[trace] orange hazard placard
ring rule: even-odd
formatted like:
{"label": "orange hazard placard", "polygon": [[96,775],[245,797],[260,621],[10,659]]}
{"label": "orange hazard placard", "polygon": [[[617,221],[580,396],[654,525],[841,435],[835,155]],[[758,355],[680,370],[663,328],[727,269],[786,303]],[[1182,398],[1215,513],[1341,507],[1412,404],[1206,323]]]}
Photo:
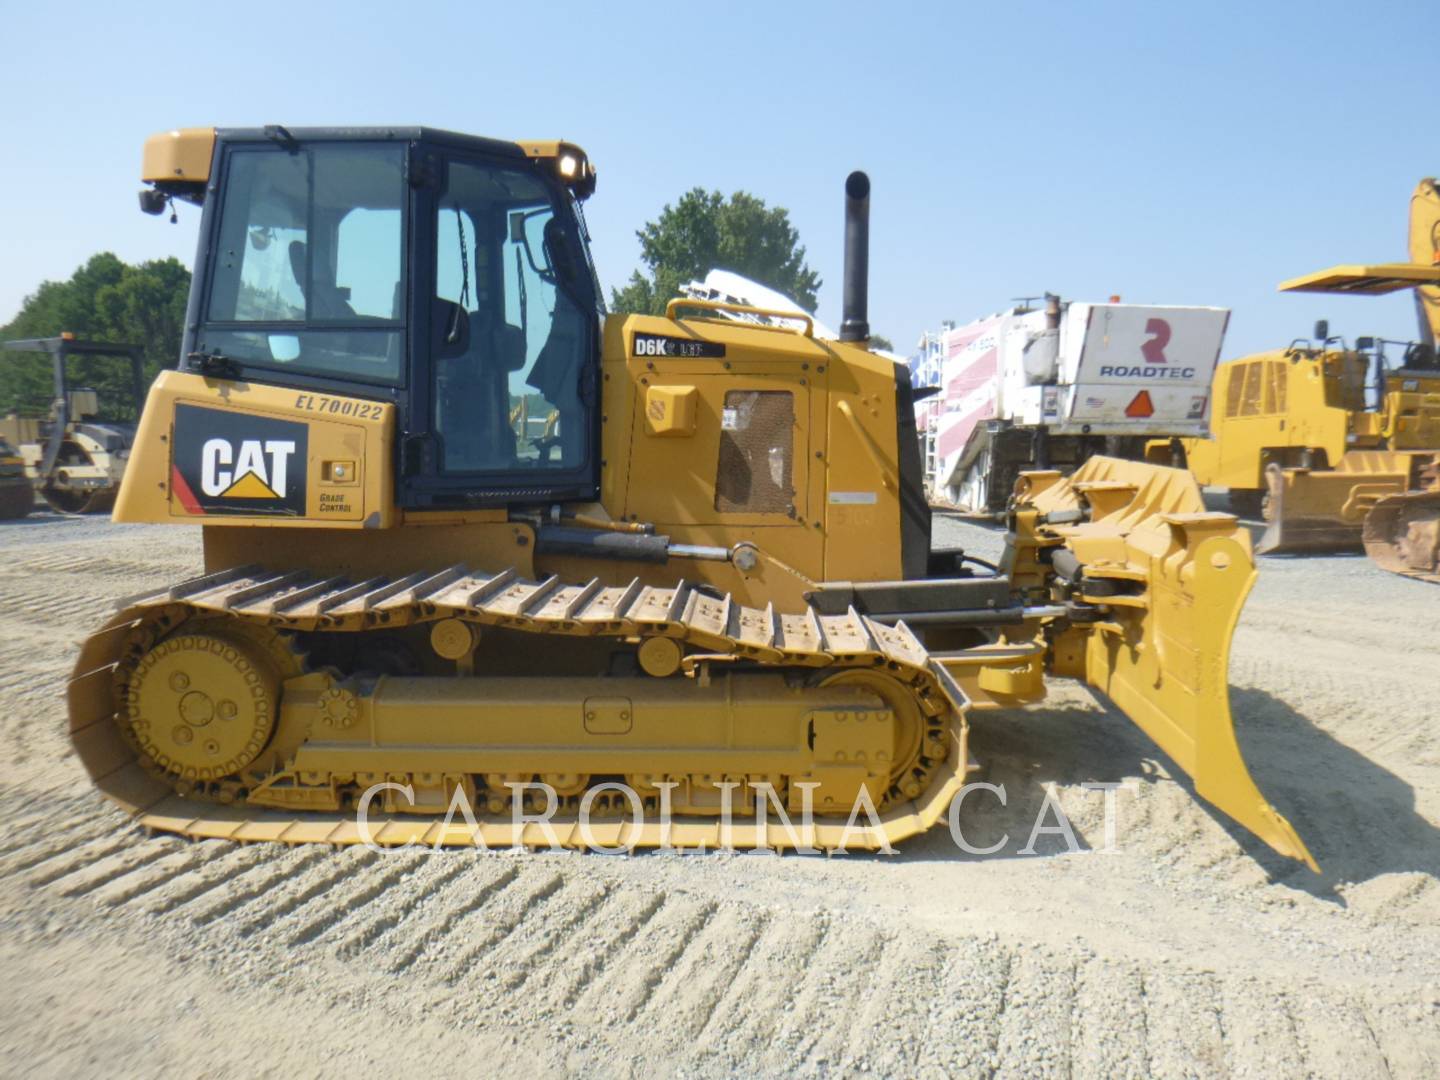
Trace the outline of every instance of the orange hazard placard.
{"label": "orange hazard placard", "polygon": [[1148,391],[1142,389],[1125,408],[1125,416],[1132,418],[1148,418],[1154,414],[1154,407]]}

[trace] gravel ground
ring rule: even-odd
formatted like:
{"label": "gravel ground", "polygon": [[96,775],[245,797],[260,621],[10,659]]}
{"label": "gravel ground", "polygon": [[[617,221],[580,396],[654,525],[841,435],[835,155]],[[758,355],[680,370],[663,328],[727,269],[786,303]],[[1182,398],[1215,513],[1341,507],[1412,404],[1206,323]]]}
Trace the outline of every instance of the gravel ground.
{"label": "gravel ground", "polygon": [[[486,1060],[536,1073],[974,1076],[1440,1076],[1440,588],[1385,575],[1359,557],[1267,559],[1235,639],[1230,682],[1241,742],[1259,785],[1302,833],[1324,869],[1321,877],[1280,858],[1197,802],[1186,779],[1114,710],[1074,684],[1056,683],[1044,709],[976,717],[972,750],[1009,802],[972,796],[961,822],[972,845],[1011,839],[994,857],[966,856],[942,828],[889,857],[393,855],[146,837],[92,793],[64,738],[62,690],[76,643],[113,599],[196,571],[199,533],[39,515],[0,527],[0,796],[0,1072],[326,1076],[366,1067],[448,1071]],[[1052,835],[1021,853],[1049,791],[1073,822],[1080,854]],[[994,554],[996,531],[943,517],[939,538]],[[1118,782],[1116,852],[1105,854],[1103,797],[1084,782]]]}

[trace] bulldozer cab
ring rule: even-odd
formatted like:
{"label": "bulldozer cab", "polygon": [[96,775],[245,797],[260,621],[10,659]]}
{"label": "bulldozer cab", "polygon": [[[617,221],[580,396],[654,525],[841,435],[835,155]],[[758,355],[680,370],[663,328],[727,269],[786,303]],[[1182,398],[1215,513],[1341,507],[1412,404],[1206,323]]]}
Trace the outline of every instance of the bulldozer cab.
{"label": "bulldozer cab", "polygon": [[1339,351],[1325,353],[1320,361],[1325,382],[1325,406],[1352,412],[1363,412],[1368,408],[1373,408],[1379,403],[1372,399],[1367,403],[1366,385],[1370,364],[1365,355],[1347,349]]}
{"label": "bulldozer cab", "polygon": [[295,389],[310,409],[324,411],[339,394],[395,403],[401,435],[395,491],[403,508],[485,507],[524,497],[551,502],[593,498],[598,489],[596,386],[600,351],[599,294],[578,202],[594,183],[582,151],[568,144],[521,144],[417,129],[399,133],[249,130],[216,132],[215,161],[222,198],[207,201],[196,285],[186,351],[191,368]]}

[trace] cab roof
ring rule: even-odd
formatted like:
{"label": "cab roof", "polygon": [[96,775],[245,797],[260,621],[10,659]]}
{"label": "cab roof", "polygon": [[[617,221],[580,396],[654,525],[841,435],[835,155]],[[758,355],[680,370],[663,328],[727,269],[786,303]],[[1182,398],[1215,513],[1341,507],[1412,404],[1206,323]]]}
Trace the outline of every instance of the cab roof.
{"label": "cab roof", "polygon": [[175,129],[150,136],[145,144],[142,166],[142,181],[182,192],[207,184],[216,141],[237,142],[309,143],[330,141],[405,142],[423,141],[438,146],[519,160],[553,160],[563,182],[582,200],[594,190],[595,169],[582,148],[564,140],[508,141],[421,126],[287,127],[281,124],[258,127]]}

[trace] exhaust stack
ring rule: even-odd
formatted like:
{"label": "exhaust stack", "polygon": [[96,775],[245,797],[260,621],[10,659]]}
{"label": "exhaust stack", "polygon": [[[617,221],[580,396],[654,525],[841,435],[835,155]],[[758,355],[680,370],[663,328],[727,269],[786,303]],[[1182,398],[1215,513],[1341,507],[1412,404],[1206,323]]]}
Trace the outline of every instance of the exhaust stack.
{"label": "exhaust stack", "polygon": [[863,342],[870,338],[868,319],[868,261],[870,180],[864,172],[858,170],[851,173],[845,183],[846,203],[843,294],[843,313],[839,336],[842,342]]}

